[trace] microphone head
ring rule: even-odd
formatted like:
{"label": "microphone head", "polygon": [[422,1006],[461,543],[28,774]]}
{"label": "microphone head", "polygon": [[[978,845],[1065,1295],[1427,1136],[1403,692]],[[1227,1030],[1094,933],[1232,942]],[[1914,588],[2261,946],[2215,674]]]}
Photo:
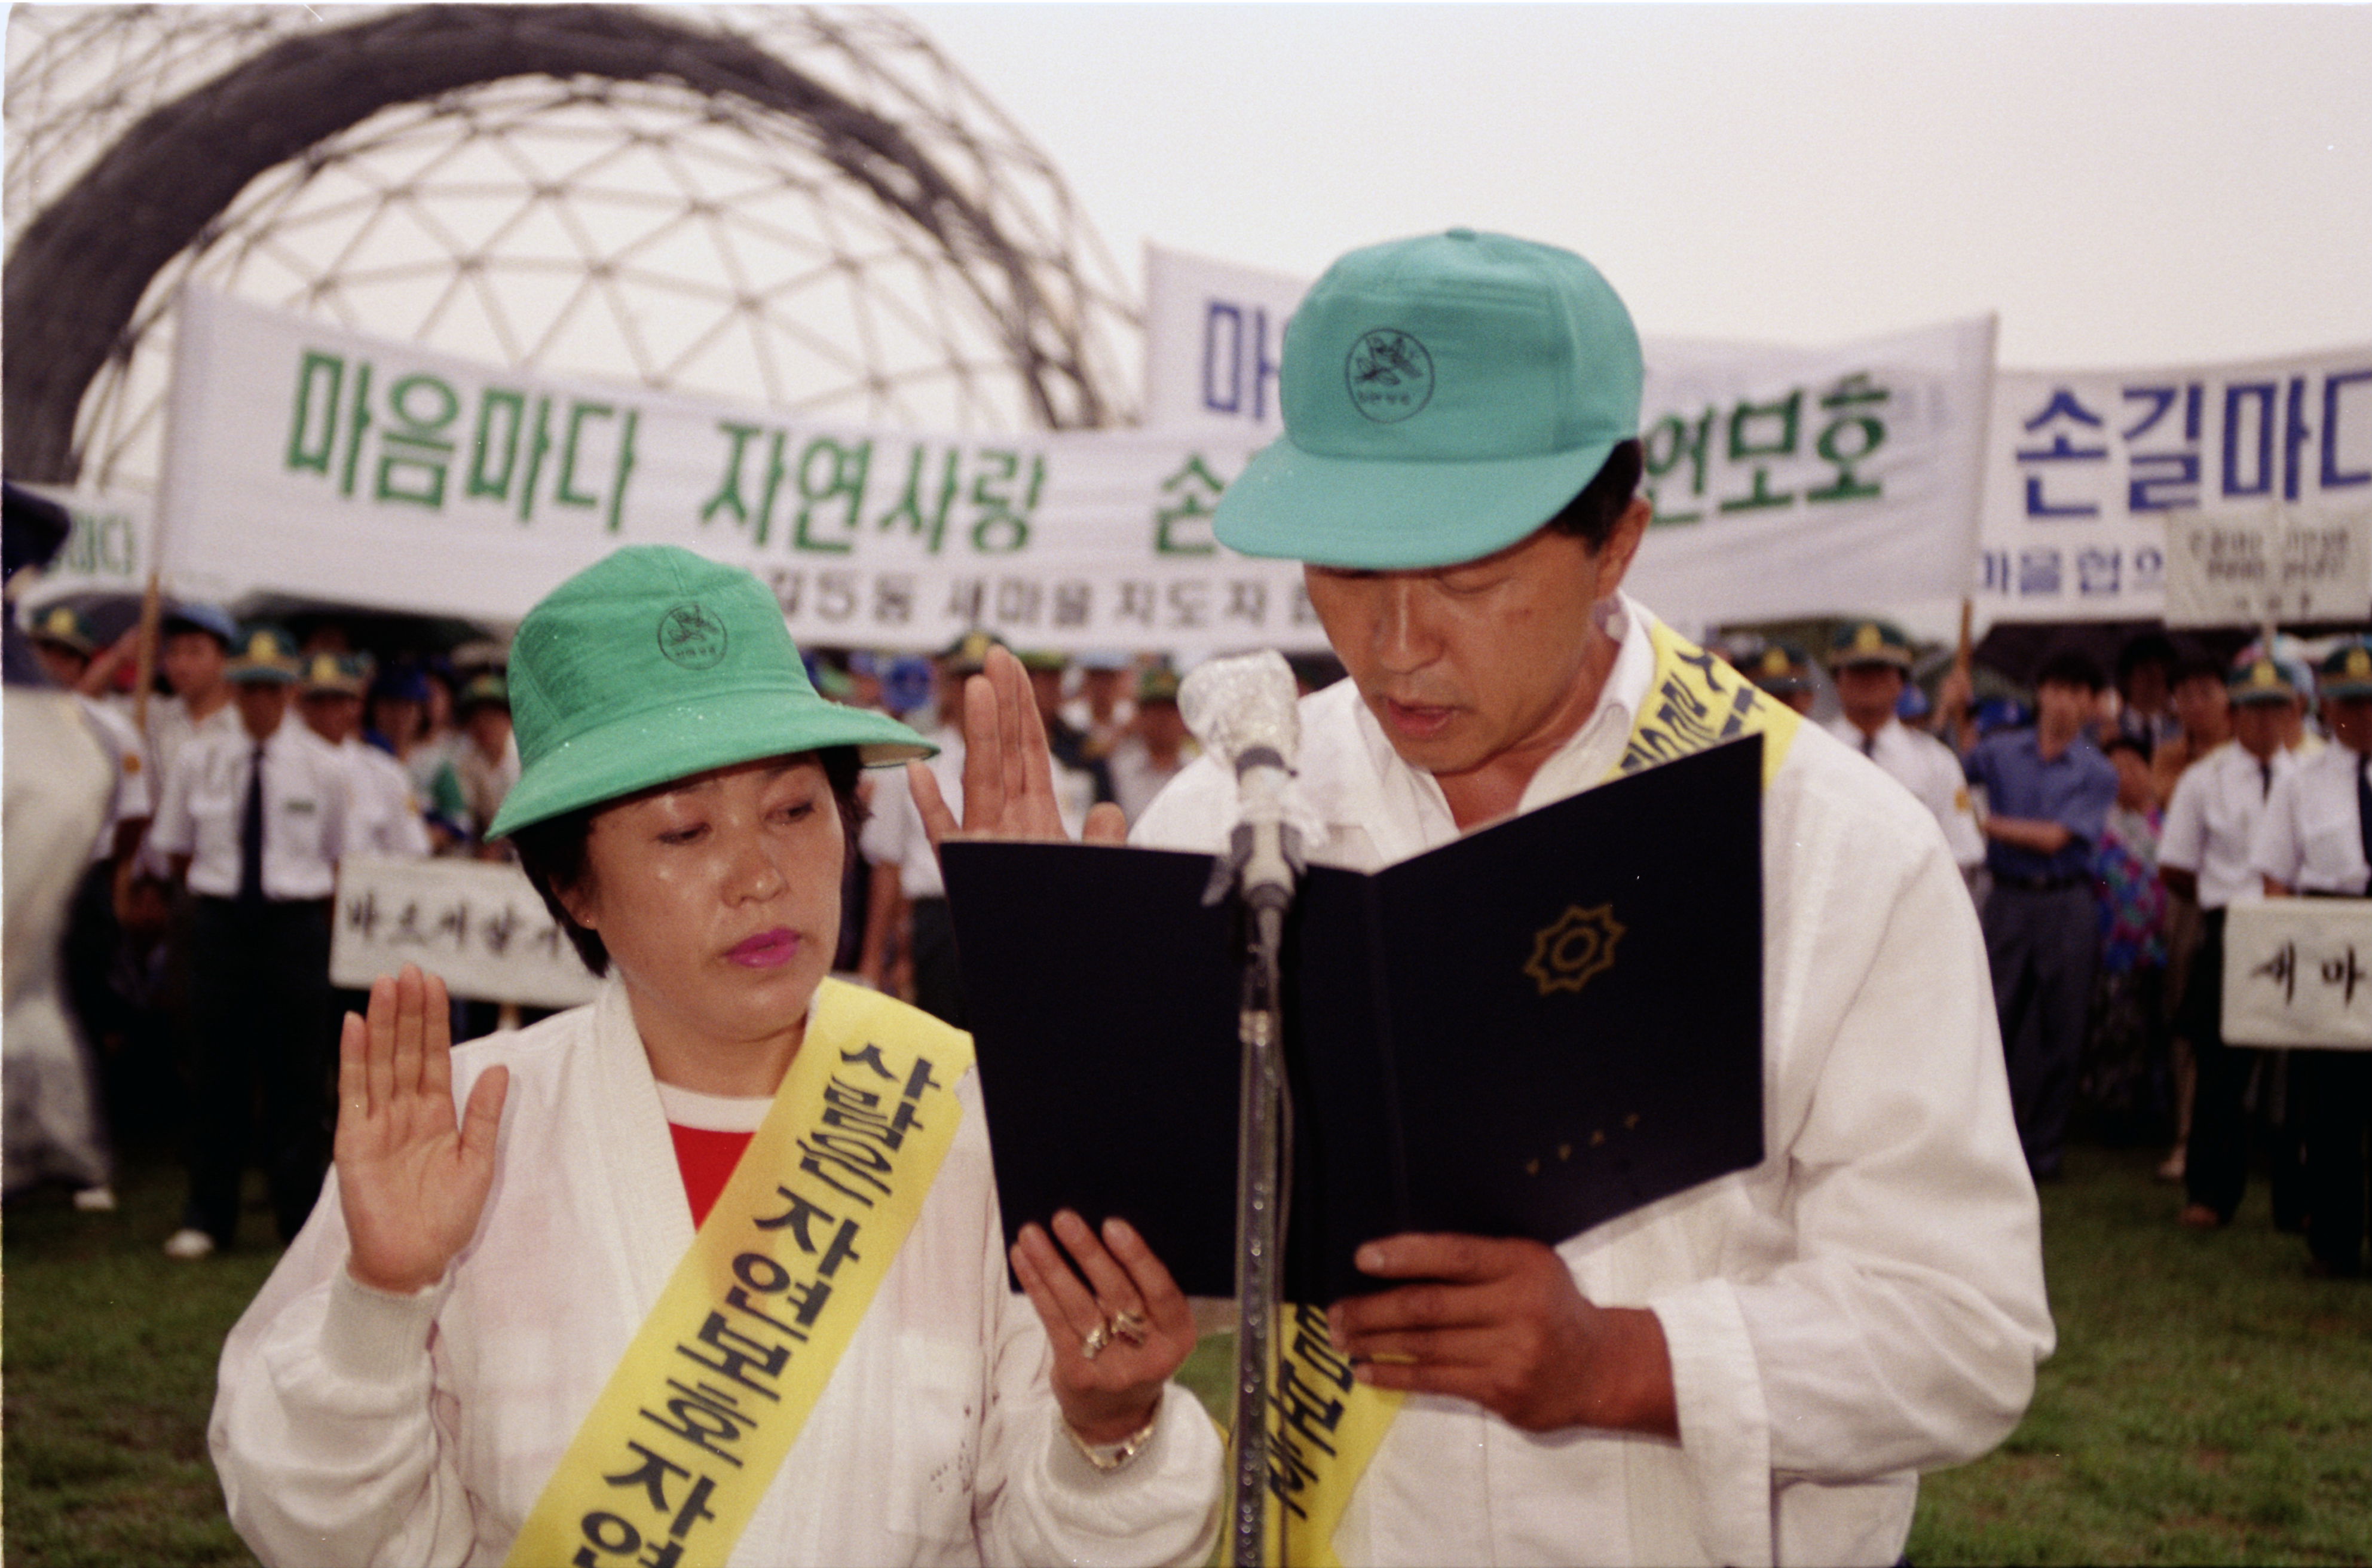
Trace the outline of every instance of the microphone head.
{"label": "microphone head", "polygon": [[1285,769],[1292,769],[1298,749],[1298,687],[1285,660],[1273,649],[1258,653],[1208,660],[1195,667],[1183,679],[1178,694],[1181,717],[1203,748],[1224,761],[1232,771],[1247,753],[1262,748],[1274,752]]}

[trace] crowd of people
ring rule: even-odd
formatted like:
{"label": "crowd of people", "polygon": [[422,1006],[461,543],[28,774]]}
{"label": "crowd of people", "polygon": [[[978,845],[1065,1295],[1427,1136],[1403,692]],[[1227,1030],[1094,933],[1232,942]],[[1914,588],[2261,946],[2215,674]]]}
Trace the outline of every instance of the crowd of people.
{"label": "crowd of people", "polygon": [[[137,626],[101,642],[79,604],[61,598],[20,617],[26,679],[64,695],[106,757],[105,817],[78,865],[60,943],[61,1015],[73,1022],[45,1077],[24,1080],[25,1132],[10,1139],[9,1191],[63,1182],[82,1209],[112,1209],[111,1148],[122,1138],[180,1148],[190,1183],[184,1223],[163,1244],[174,1259],[200,1259],[235,1244],[244,1172],[264,1171],[280,1242],[291,1240],[313,1205],[327,1165],[337,1020],[365,998],[331,986],[328,960],[336,863],[345,854],[511,859],[509,845],[485,832],[519,775],[502,643],[394,643],[366,651],[333,610],[244,626],[215,604],[168,598],[160,608],[150,700],[136,702]],[[1132,821],[1198,750],[1177,712],[1178,673],[1157,653],[1020,653],[1053,751],[1064,819],[1076,831],[1097,803],[1114,802]],[[856,787],[868,819],[845,891],[839,969],[954,1022],[962,1011],[937,865],[898,772],[866,772]],[[941,744],[944,788],[960,801],[962,685],[997,640],[973,633],[929,658],[855,649],[808,649],[809,679],[834,702],[912,720]],[[487,1033],[504,1015],[494,999],[454,1001],[459,1038]]]}
{"label": "crowd of people", "polygon": [[[1838,629],[1828,662],[1842,715],[1829,726],[1916,795],[1936,817],[1980,905],[2022,1141],[2038,1180],[2059,1175],[2071,1117],[2110,1140],[2170,1139],[2159,1177],[2182,1187],[2179,1223],[2205,1230],[2234,1223],[2252,1169],[2265,1172],[2275,1226],[2306,1237],[2311,1272],[2355,1278],[2365,1264],[2366,1092],[2359,1051],[2256,1050],[2223,1040],[2224,922],[2232,904],[2293,893],[2360,896],[2368,851],[2348,770],[2364,771],[2366,714],[2372,710],[2372,642],[2353,635],[2323,639],[2319,670],[2297,639],[2254,640],[2229,659],[2151,630],[2126,639],[2110,671],[2073,646],[2050,654],[2034,673],[2035,703],[1976,703],[1966,666],[1943,669],[1933,702],[1910,679],[1917,651],[1890,621],[1865,619]],[[1794,645],[1746,637],[1724,649],[1764,690],[1808,713],[1817,695],[1809,659]]]}
{"label": "crowd of people", "polygon": [[[263,1165],[287,1252],[226,1344],[209,1444],[234,1523],[264,1560],[676,1562],[684,1553],[808,1562],[1207,1561],[1219,1521],[1224,1446],[1198,1403],[1172,1390],[1194,1320],[1160,1260],[1122,1216],[1000,1215],[936,850],[951,833],[1225,853],[1240,813],[1232,769],[1192,751],[1159,661],[1019,656],[978,633],[946,650],[930,681],[864,654],[799,655],[759,579],[670,546],[629,546],[576,575],[530,611],[507,656],[358,662],[331,621],[298,638],[183,603],[166,619],[162,698],[120,723],[126,646],[10,622],[10,962],[16,991],[20,689],[84,754],[85,800],[41,820],[122,933],[180,969],[191,1207],[167,1250],[194,1260],[233,1243],[244,1168]],[[2285,1088],[2280,1065],[2215,1038],[2214,944],[2238,897],[2363,893],[2372,871],[2372,641],[2340,639],[2308,675],[2275,645],[2205,669],[2129,648],[2112,705],[2099,665],[2071,650],[2041,663],[2031,717],[1979,704],[1965,665],[1921,692],[1912,641],[1882,619],[1844,622],[1826,656],[1842,716],[1815,725],[1810,658],[1777,643],[1711,657],[1625,589],[1647,528],[1637,331],[1598,270],[1557,247],[1459,228],[1351,251],[1298,308],[1278,372],[1285,430],[1225,493],[1212,528],[1230,550],[1298,563],[1336,663],[1305,670],[1291,813],[1309,861],[1368,872],[1738,736],[1759,738],[1761,1159],[1570,1236],[1417,1230],[1361,1239],[1355,1295],[1295,1306],[1275,1376],[1270,1474],[1294,1562],[1894,1562],[1904,1550],[1922,1471],[1970,1461],[2014,1429],[2053,1342],[2035,1184],[2060,1176],[2079,1080],[2141,1103],[2190,1056],[2183,1224],[2230,1223],[2251,1119]],[[600,987],[597,1001],[469,1044],[434,977],[381,978],[331,1032],[325,955],[336,860],[404,841],[408,853],[512,855]],[[2298,1211],[2321,1272],[2361,1270],[2365,1056],[2287,1064],[2302,1152]],[[1684,945],[1638,934],[1622,949],[1628,984],[1705,984]],[[112,715],[76,718],[68,683]]]}

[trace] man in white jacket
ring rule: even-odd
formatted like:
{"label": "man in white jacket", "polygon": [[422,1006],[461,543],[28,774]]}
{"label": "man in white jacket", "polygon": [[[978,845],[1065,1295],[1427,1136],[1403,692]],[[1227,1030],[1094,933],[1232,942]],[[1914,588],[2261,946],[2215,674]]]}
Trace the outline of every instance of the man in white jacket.
{"label": "man in white jacket", "polygon": [[[1306,562],[1308,593],[1351,679],[1302,700],[1296,804],[1315,859],[1371,870],[1735,732],[1762,733],[1764,1161],[1563,1241],[1409,1235],[1371,1242],[1359,1256],[1376,1292],[1331,1306],[1331,1332],[1363,1388],[1407,1391],[1342,1505],[1328,1545],[1343,1562],[1893,1562],[1911,1527],[1918,1471],[1975,1458],[2015,1425],[2053,1339],[2040,1266],[2038,1211],[2011,1116],[1982,939],[1951,852],[1919,802],[1661,625],[1620,589],[1648,518],[1636,487],[1641,357],[1627,310],[1587,261],[1547,246],[1460,229],[1348,254],[1307,296],[1288,332],[1280,383],[1286,431],[1227,492],[1215,526],[1233,550]],[[1236,811],[1234,782],[1207,756],[1176,778],[1134,830],[1138,844],[1208,852],[1223,847]]]}

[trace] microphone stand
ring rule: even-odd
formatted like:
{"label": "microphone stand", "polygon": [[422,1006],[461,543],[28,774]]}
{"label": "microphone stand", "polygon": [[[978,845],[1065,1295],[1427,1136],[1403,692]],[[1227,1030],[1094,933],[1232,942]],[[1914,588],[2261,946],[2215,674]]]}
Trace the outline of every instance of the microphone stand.
{"label": "microphone stand", "polygon": [[1263,1553],[1269,1476],[1268,1422],[1281,1269],[1284,1079],[1280,956],[1285,900],[1274,898],[1250,907],[1239,1023],[1242,1048],[1238,1132],[1237,1290],[1238,1309],[1234,1427],[1236,1453],[1231,1499],[1232,1568],[1263,1568],[1272,1560]]}
{"label": "microphone stand", "polygon": [[1299,843],[1283,819],[1284,758],[1271,747],[1246,749],[1236,760],[1247,818],[1237,827],[1224,872],[1238,884],[1245,918],[1246,952],[1239,1020],[1241,1056],[1238,1136],[1237,1281],[1238,1309],[1234,1425],[1236,1454],[1231,1498],[1232,1568],[1259,1568],[1283,1559],[1282,1542],[1274,1559],[1263,1553],[1270,1472],[1268,1423],[1283,1259],[1287,1100],[1283,1057],[1282,939],[1285,915],[1293,897]]}

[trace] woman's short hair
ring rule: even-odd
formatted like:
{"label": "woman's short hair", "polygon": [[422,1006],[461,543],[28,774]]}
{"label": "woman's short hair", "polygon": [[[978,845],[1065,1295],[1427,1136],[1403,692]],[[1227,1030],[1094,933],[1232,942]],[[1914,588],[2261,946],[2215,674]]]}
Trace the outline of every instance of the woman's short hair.
{"label": "woman's short hair", "polygon": [[[576,923],[563,902],[559,893],[582,891],[591,873],[587,859],[591,822],[599,812],[617,802],[602,801],[526,825],[509,835],[523,871],[587,969],[595,976],[607,976],[610,962],[606,946],[598,933]],[[855,853],[864,814],[855,791],[861,765],[855,747],[832,747],[813,753],[824,772],[838,810],[843,835],[843,868]]]}

